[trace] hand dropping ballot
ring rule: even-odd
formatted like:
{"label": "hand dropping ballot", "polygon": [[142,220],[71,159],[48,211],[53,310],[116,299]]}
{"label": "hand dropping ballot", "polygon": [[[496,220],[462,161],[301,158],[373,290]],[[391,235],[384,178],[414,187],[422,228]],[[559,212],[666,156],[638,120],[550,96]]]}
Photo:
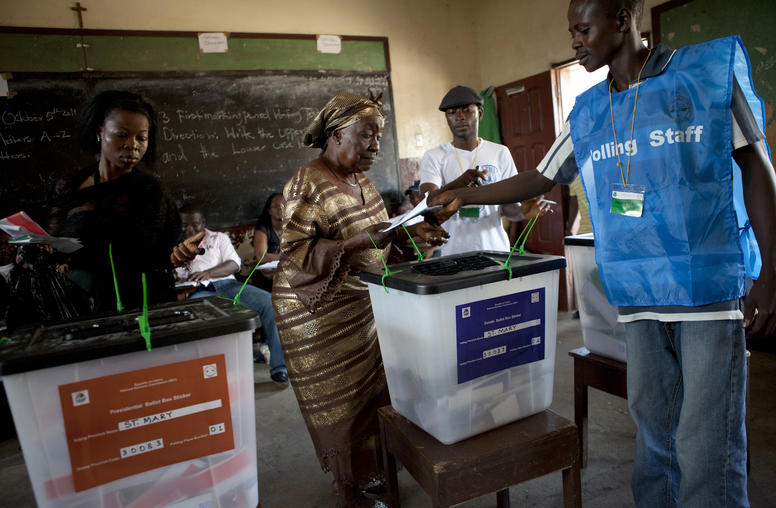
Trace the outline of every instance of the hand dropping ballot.
{"label": "hand dropping ballot", "polygon": [[394,229],[402,225],[410,226],[422,222],[424,214],[430,211],[441,209],[443,206],[437,206],[429,207],[427,204],[428,194],[427,192],[422,201],[410,211],[392,218],[387,222],[391,224],[380,232],[386,232]]}
{"label": "hand dropping ballot", "polygon": [[24,212],[20,211],[10,216],[0,220],[0,229],[4,230],[11,238],[8,243],[17,244],[49,244],[56,250],[66,253],[70,253],[82,248],[82,245],[77,239],[65,237],[52,237]]}

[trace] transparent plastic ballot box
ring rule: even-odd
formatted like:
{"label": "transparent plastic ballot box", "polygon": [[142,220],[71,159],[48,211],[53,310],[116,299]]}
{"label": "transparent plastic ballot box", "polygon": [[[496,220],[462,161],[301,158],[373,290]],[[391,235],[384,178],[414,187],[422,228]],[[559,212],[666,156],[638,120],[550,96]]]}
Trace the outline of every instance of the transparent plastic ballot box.
{"label": "transparent plastic ballot box", "polygon": [[596,264],[593,233],[564,237],[564,244],[567,250],[573,276],[575,293],[585,347],[593,353],[626,363],[626,346],[624,325],[617,322],[618,310],[610,304],[605,294]]}
{"label": "transparent plastic ballot box", "polygon": [[151,350],[138,330],[138,311],[109,314],[16,332],[0,349],[0,372],[38,507],[127,507],[256,506],[259,500],[257,470],[252,345],[252,334],[257,322],[256,314],[226,299],[212,298],[155,306],[148,310]]}
{"label": "transparent plastic ballot box", "polygon": [[506,269],[497,263],[506,261],[508,253],[471,252],[390,266],[391,275],[383,280],[383,271],[362,271],[361,279],[367,282],[392,405],[397,411],[443,443],[449,444],[545,410],[552,402],[556,338],[559,270],[565,266],[565,258],[545,255],[513,255],[510,261],[511,280]]}

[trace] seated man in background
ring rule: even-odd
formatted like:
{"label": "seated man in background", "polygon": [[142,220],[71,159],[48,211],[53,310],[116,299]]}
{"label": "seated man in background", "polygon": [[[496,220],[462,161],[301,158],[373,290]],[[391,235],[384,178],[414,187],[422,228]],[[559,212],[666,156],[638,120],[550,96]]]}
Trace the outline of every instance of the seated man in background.
{"label": "seated man in background", "polygon": [[[206,221],[202,210],[194,204],[186,204],[180,210],[184,234],[188,237],[204,230],[206,234],[198,246],[204,249],[203,253],[176,270],[176,275],[182,280],[193,281],[202,284],[189,298],[200,298],[216,295],[232,299],[237,295],[243,285],[232,275],[240,270],[241,260],[228,237],[225,233],[211,231],[205,228]],[[264,336],[270,351],[270,376],[275,383],[288,384],[288,377],[273,311],[270,293],[251,285],[245,285],[239,300],[241,304],[259,314]]]}

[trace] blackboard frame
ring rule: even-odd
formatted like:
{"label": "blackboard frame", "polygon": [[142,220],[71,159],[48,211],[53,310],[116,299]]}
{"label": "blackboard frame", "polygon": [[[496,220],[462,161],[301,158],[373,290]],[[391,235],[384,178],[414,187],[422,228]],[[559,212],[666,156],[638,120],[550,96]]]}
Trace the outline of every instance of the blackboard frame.
{"label": "blackboard frame", "polygon": [[652,7],[651,12],[651,20],[653,36],[653,45],[656,45],[661,42],[660,18],[663,13],[670,11],[685,4],[692,2],[693,0],[671,0],[662,4]]}

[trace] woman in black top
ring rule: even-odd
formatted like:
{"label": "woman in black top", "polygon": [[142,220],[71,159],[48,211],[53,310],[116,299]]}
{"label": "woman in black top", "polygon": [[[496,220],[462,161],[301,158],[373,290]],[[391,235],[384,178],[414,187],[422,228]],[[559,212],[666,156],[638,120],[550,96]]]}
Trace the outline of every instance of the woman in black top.
{"label": "woman in black top", "polygon": [[116,300],[108,246],[112,244],[112,254],[121,301],[126,308],[139,307],[142,302],[141,272],[146,274],[149,304],[175,299],[171,254],[181,234],[181,222],[176,207],[155,176],[138,168],[140,164],[152,162],[155,150],[156,117],[153,107],[137,94],[123,91],[106,91],[95,96],[81,113],[78,137],[81,147],[98,155],[98,162],[57,183],[48,227],[53,235],[79,238],[84,246],[69,257],[69,277],[90,293],[94,300],[95,310],[116,309]]}
{"label": "woman in black top", "polygon": [[[283,215],[282,211],[283,197],[282,193],[274,193],[266,200],[265,204],[255,228],[253,242],[255,259],[259,261],[264,253],[262,264],[278,260],[280,256],[280,235],[282,227],[282,221]],[[260,272],[258,277],[254,275],[253,283],[257,286],[271,292],[272,284],[272,274],[267,274]]]}

